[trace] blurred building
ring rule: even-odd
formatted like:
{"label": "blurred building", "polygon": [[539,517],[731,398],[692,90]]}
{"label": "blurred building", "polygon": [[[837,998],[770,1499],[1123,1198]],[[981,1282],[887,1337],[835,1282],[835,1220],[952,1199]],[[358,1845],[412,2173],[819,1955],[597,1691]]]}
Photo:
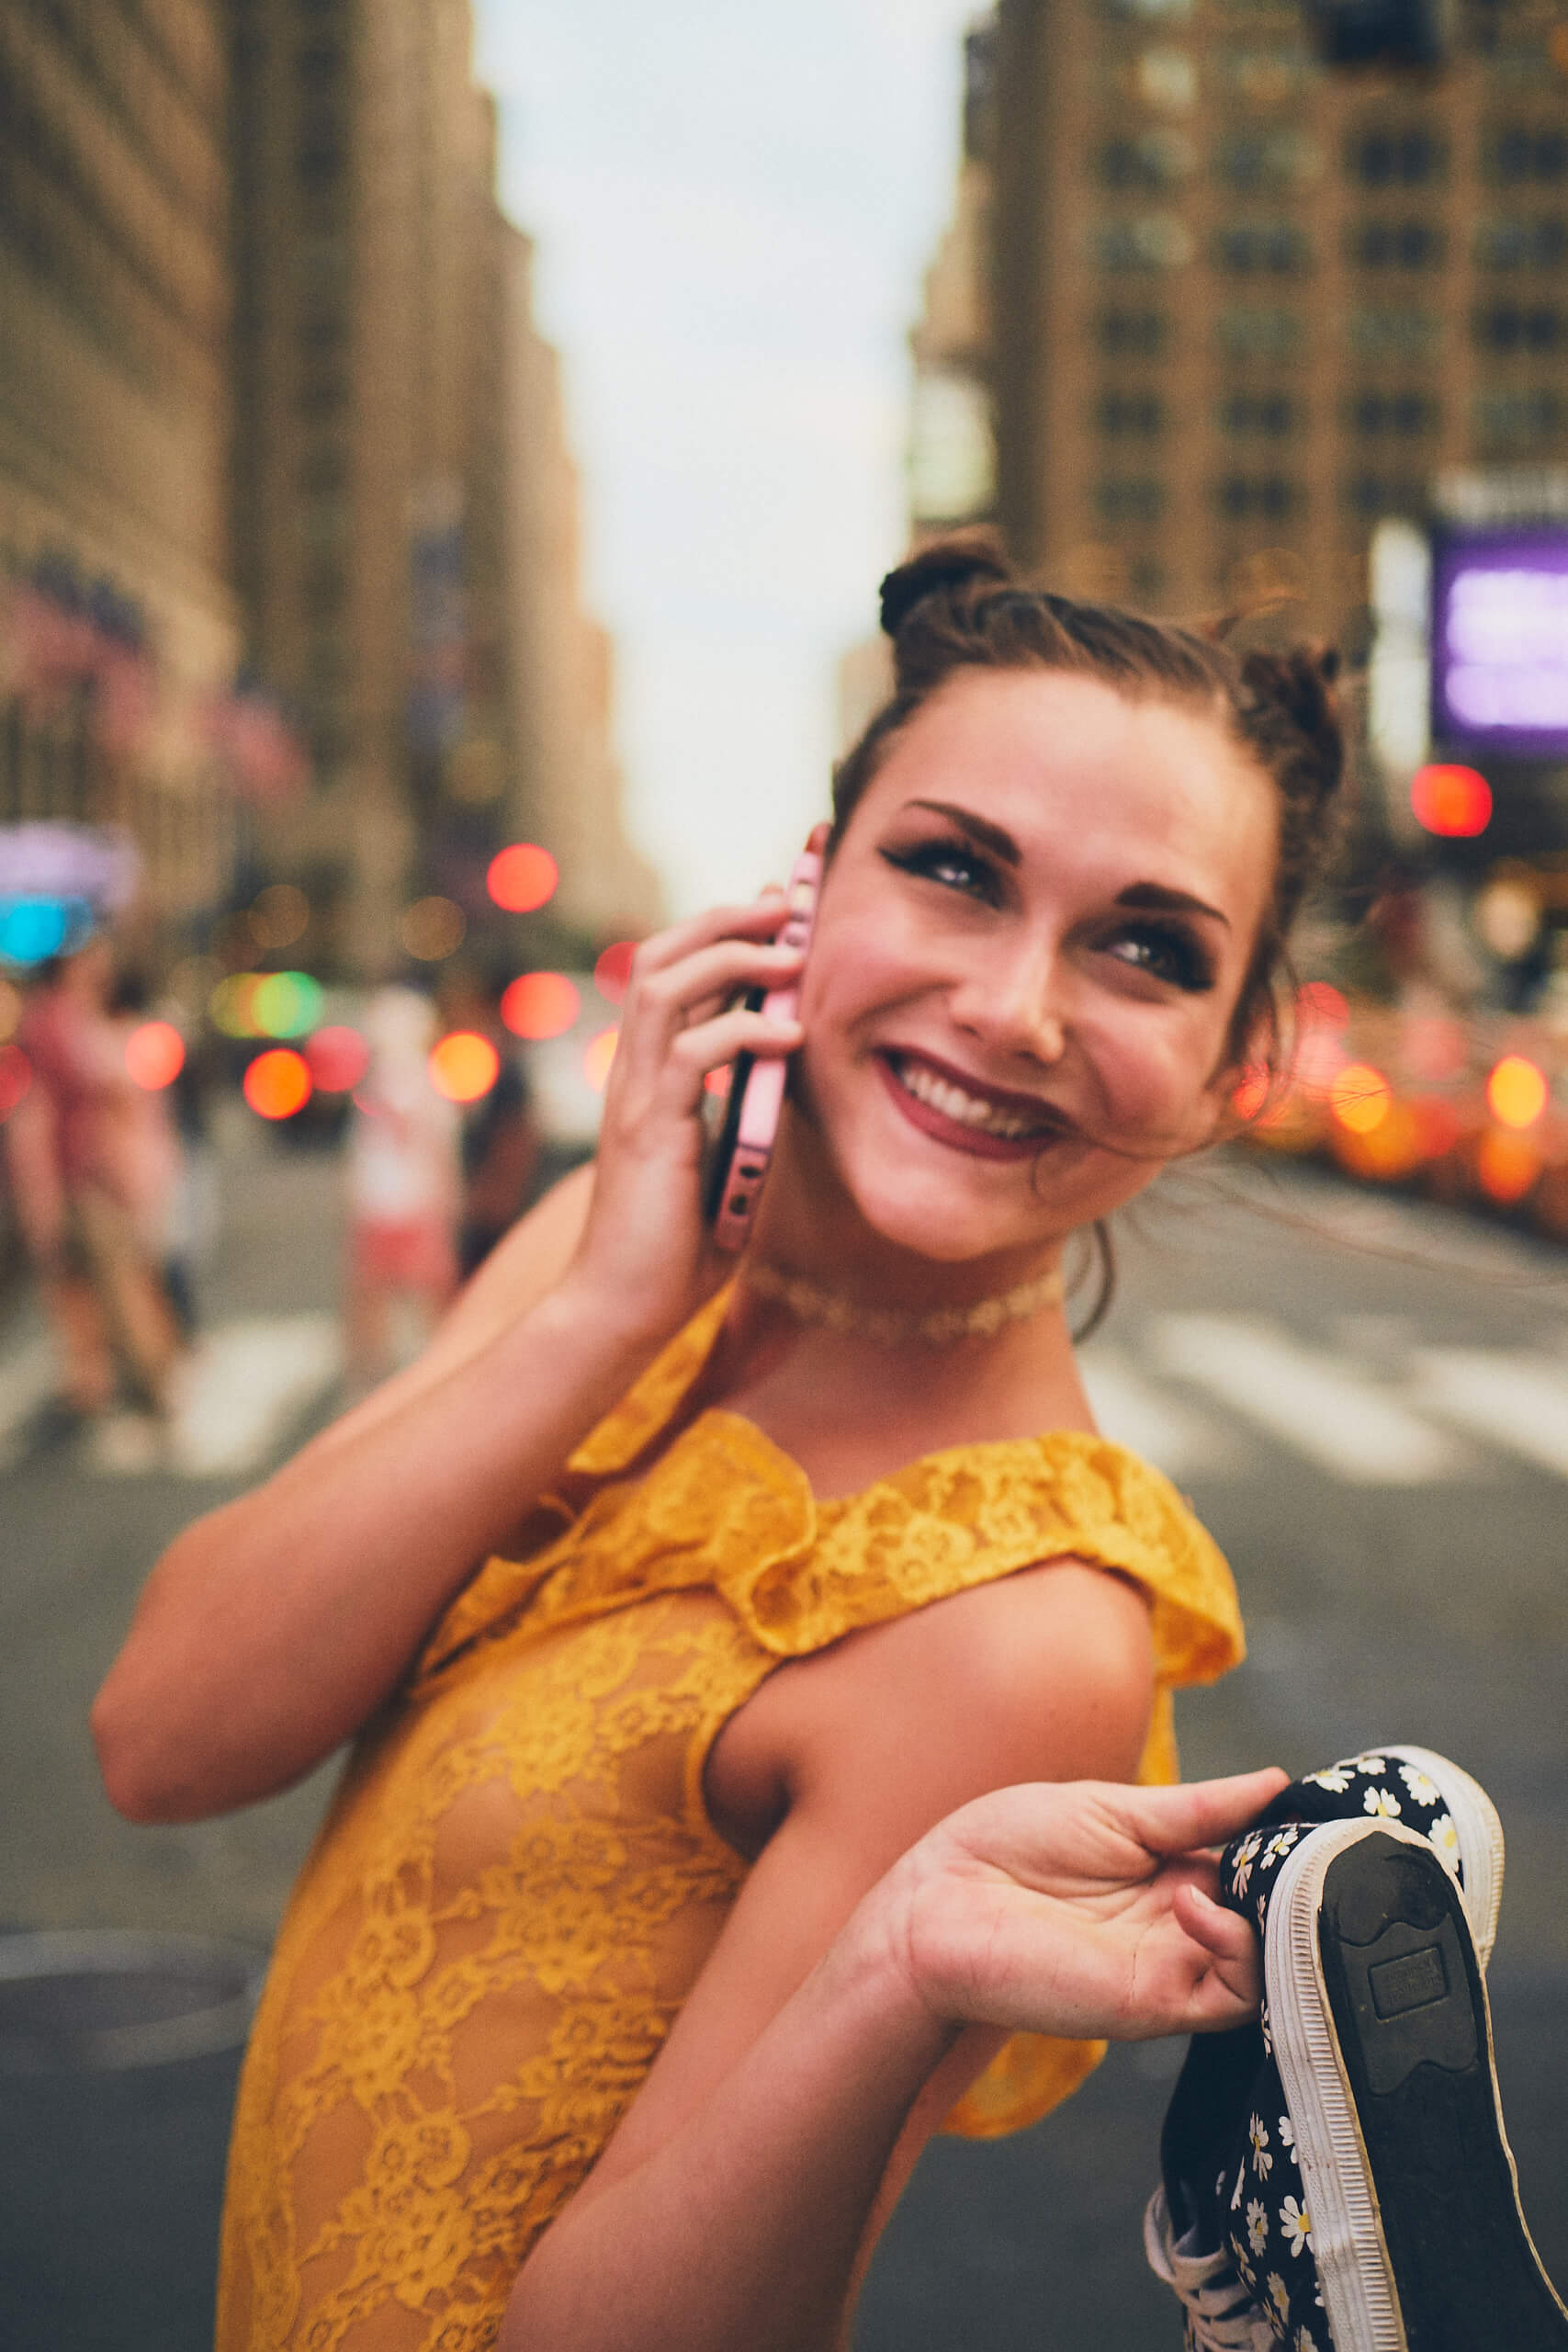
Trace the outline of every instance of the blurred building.
{"label": "blurred building", "polygon": [[[582,617],[570,549],[547,575],[536,568],[550,539],[519,526],[540,503],[535,474],[564,460],[553,379],[533,348],[524,243],[495,201],[495,109],[472,79],[469,0],[231,0],[236,318],[235,559],[251,662],[300,715],[315,769],[313,792],[279,808],[258,839],[261,866],[303,884],[331,922],[330,949],[343,969],[373,973],[394,958],[398,910],[421,888],[482,906],[484,868],[497,846],[520,836],[544,839],[563,865],[563,903],[591,900],[595,878],[578,873],[581,857],[623,857],[609,766],[607,710],[581,722],[565,764],[548,765],[563,730],[540,714],[553,700],[576,698]],[[551,829],[563,797],[575,825],[581,788],[602,823],[567,840]]]}
{"label": "blurred building", "polygon": [[214,746],[214,717],[231,675],[239,636],[228,574],[225,488],[229,299],[223,126],[224,57],[218,0],[98,0],[90,9],[15,0],[0,13],[0,823],[42,819],[129,827],[141,853],[144,910],[175,923],[211,910],[228,888],[233,810]]}
{"label": "blurred building", "polygon": [[[1381,517],[1426,515],[1436,478],[1456,468],[1541,465],[1568,457],[1568,11],[1560,0],[1464,0],[1440,64],[1325,66],[1298,0],[1006,0],[971,45],[967,139],[954,227],[932,271],[916,350],[919,379],[977,373],[970,330],[986,334],[995,441],[995,510],[1017,555],[1074,590],[1187,612],[1294,591],[1293,620],[1357,640],[1363,628],[1370,535]],[[913,509],[918,526],[966,503],[925,449],[917,390]],[[987,512],[976,464],[972,512]]]}

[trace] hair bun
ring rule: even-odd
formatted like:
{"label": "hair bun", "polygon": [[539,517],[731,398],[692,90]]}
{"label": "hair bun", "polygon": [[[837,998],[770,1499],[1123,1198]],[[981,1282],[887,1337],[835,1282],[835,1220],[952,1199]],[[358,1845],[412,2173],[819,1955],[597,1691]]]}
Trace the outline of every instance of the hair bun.
{"label": "hair bun", "polygon": [[974,532],[938,539],[886,575],[880,585],[880,628],[890,638],[895,638],[914,608],[935,594],[953,595],[974,584],[1011,585],[1015,576],[996,536],[987,532]]}

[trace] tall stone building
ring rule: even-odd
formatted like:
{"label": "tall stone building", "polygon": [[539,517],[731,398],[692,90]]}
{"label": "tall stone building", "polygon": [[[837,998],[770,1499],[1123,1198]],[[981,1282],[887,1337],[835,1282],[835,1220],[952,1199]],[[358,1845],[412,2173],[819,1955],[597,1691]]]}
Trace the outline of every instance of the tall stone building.
{"label": "tall stone building", "polygon": [[995,509],[1017,554],[1071,588],[1179,612],[1294,592],[1296,620],[1357,639],[1366,602],[1369,537],[1382,517],[1426,514],[1436,483],[1459,469],[1537,467],[1568,460],[1568,15],[1563,0],[1461,0],[1450,53],[1436,67],[1326,67],[1314,51],[1299,0],[1001,0],[994,24],[994,107],[980,144],[988,186],[960,198],[960,214],[988,203],[989,356],[997,461]]}
{"label": "tall stone building", "polygon": [[[469,0],[231,0],[236,275],[234,513],[237,570],[252,662],[301,715],[316,771],[312,794],[279,810],[259,844],[267,870],[303,882],[332,917],[335,955],[345,970],[374,973],[393,957],[398,909],[421,888],[478,904],[490,854],[521,833],[548,838],[544,807],[567,773],[540,774],[538,654],[519,625],[533,599],[576,592],[575,573],[525,581],[516,516],[535,459],[526,288],[515,232],[495,201],[495,112],[472,79]],[[554,447],[559,418],[546,400],[536,430]]]}
{"label": "tall stone building", "polygon": [[232,809],[209,723],[231,681],[239,637],[228,574],[225,483],[229,294],[223,132],[224,54],[219,0],[100,0],[67,7],[13,0],[0,14],[0,823],[43,820],[128,827],[141,850],[142,910],[175,931],[221,902],[232,856]]}

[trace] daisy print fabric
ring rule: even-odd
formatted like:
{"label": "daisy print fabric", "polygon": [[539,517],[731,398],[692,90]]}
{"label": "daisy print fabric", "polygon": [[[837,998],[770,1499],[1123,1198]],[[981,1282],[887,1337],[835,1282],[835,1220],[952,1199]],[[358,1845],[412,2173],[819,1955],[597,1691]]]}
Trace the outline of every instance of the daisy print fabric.
{"label": "daisy print fabric", "polygon": [[[1266,2001],[1260,2018],[1263,2054],[1237,2143],[1216,2185],[1222,2224],[1235,2266],[1284,2352],[1333,2352],[1313,2248],[1312,2218],[1295,2154],[1294,2133],[1279,2079]],[[1439,1789],[1427,1774],[1400,1756],[1367,1752],[1308,1775],[1285,1790],[1260,1824],[1232,1843],[1222,1857],[1220,1899],[1263,1932],[1271,1891],[1283,1862],[1303,1837],[1322,1822],[1366,1817],[1397,1822],[1427,1838],[1455,1879],[1462,1881],[1458,1836]]]}

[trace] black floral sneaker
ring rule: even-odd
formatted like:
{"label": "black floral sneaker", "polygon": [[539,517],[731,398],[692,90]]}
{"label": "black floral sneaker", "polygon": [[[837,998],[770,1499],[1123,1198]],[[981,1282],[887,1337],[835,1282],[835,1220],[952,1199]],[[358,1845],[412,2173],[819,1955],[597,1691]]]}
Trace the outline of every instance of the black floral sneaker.
{"label": "black floral sneaker", "polygon": [[1350,1758],[1291,1785],[1223,1859],[1223,1898],[1257,1924],[1264,1939],[1265,2004],[1259,2025],[1193,2041],[1162,2132],[1162,2179],[1145,2224],[1150,2264],[1180,2296],[1196,2352],[1568,2352],[1568,2316],[1544,2277],[1522,2221],[1497,2101],[1483,1969],[1494,1938],[1501,1888],[1503,1838],[1491,1801],[1466,1773],[1431,1752],[1402,1746]]}

